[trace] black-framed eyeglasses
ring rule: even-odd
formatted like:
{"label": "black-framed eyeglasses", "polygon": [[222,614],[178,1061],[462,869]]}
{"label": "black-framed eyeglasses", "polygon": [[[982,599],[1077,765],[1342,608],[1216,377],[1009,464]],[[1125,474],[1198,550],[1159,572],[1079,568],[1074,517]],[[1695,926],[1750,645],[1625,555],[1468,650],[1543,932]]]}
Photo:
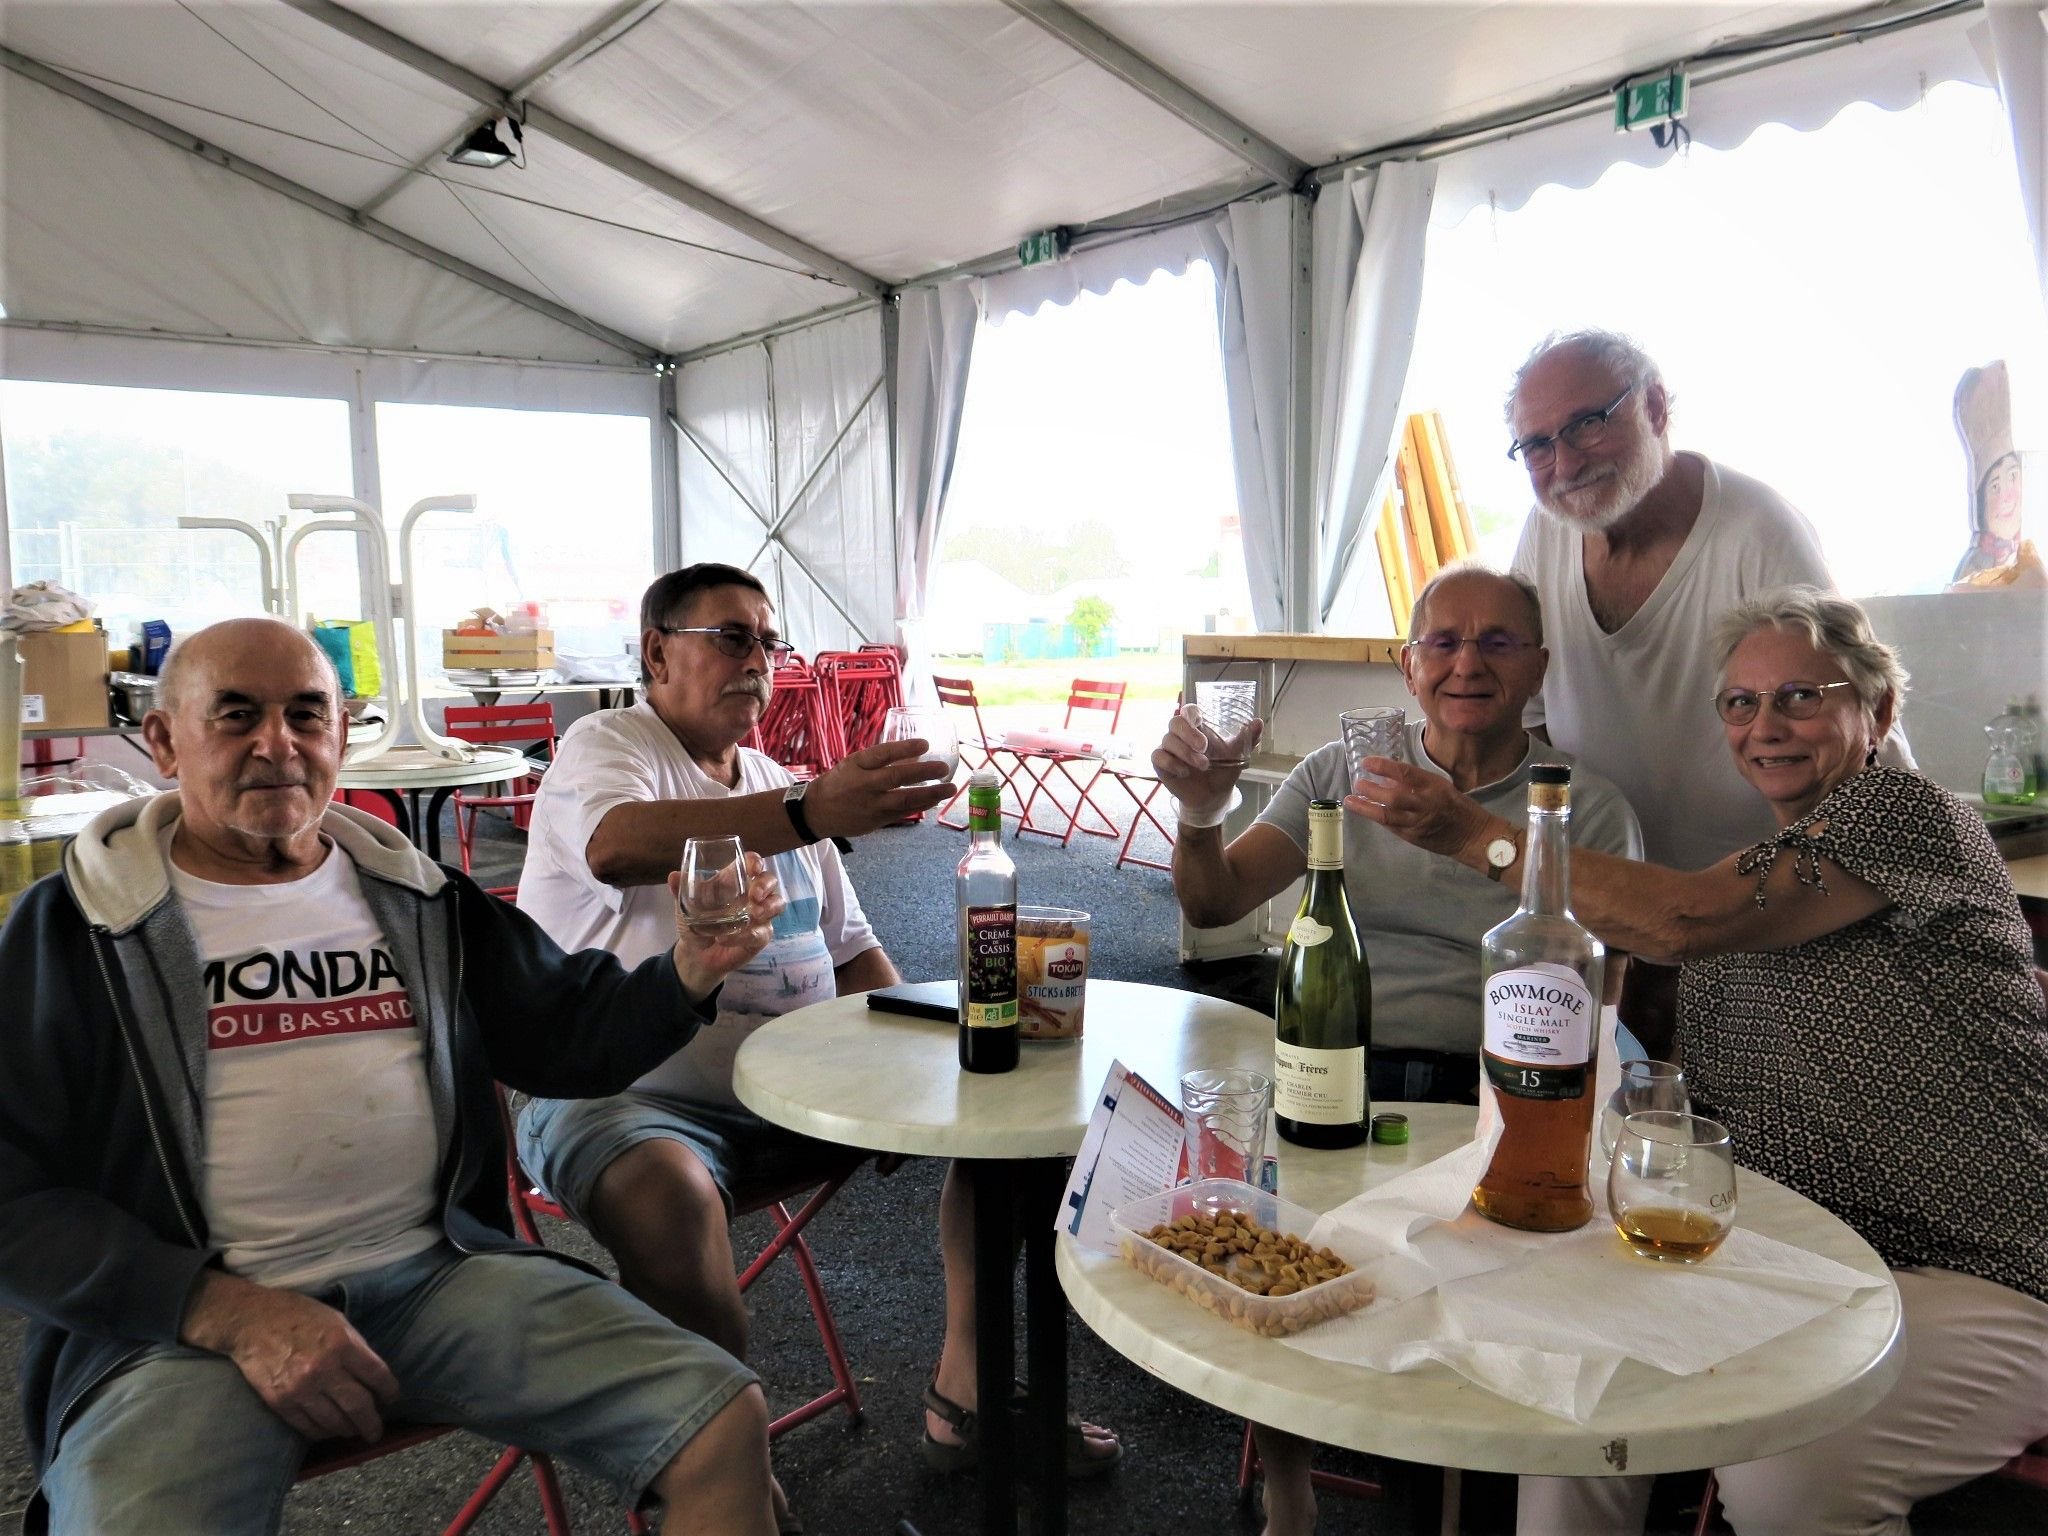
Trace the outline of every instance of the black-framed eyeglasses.
{"label": "black-framed eyeglasses", "polygon": [[1408,643],[1427,659],[1438,662],[1448,662],[1455,658],[1468,643],[1475,646],[1483,658],[1494,661],[1507,660],[1526,650],[1535,648],[1536,643],[1504,630],[1491,630],[1476,636],[1462,636],[1446,629],[1422,636]]}
{"label": "black-framed eyeglasses", "polygon": [[771,663],[784,660],[794,653],[795,645],[778,637],[762,636],[740,625],[712,626],[665,626],[659,626],[663,634],[704,634],[720,653],[732,659],[746,659],[758,645]]}
{"label": "black-framed eyeglasses", "polygon": [[1726,688],[1715,697],[1715,708],[1722,719],[1730,725],[1744,725],[1756,719],[1764,699],[1768,698],[1781,716],[1793,720],[1806,720],[1817,716],[1824,706],[1828,691],[1855,686],[1851,682],[1840,681],[1821,684],[1795,681],[1785,683],[1767,694],[1739,687]]}
{"label": "black-framed eyeglasses", "polygon": [[1506,452],[1511,459],[1518,459],[1530,470],[1546,469],[1554,462],[1559,441],[1577,451],[1595,447],[1604,439],[1611,419],[1637,387],[1632,383],[1604,408],[1580,415],[1565,425],[1554,435],[1535,435],[1513,442]]}

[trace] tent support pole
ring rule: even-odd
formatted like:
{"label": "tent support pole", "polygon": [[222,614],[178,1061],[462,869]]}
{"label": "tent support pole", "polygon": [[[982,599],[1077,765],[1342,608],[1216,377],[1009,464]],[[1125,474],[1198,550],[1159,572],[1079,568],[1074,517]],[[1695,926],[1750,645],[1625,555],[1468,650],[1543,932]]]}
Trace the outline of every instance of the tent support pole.
{"label": "tent support pole", "polygon": [[1300,192],[1289,194],[1291,368],[1288,395],[1283,553],[1287,572],[1283,594],[1283,620],[1288,632],[1319,633],[1324,630],[1319,605],[1319,559],[1314,450],[1316,401],[1313,386],[1313,198]]}

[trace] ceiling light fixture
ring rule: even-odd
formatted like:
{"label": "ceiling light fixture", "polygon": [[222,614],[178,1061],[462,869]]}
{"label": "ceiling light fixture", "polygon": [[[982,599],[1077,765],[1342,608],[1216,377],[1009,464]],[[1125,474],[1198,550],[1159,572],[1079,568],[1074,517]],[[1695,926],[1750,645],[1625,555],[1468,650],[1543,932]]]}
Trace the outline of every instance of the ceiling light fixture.
{"label": "ceiling light fixture", "polygon": [[[446,158],[450,163],[481,168],[496,168],[514,160],[523,148],[523,134],[517,120],[508,116],[491,119],[477,126]],[[501,130],[509,130],[509,140]]]}

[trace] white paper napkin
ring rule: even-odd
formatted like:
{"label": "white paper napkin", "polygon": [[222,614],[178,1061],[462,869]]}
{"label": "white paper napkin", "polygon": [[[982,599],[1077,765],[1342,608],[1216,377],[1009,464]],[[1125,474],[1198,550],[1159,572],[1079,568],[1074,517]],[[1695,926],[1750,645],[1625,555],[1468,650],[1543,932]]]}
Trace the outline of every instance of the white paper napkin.
{"label": "white paper napkin", "polygon": [[1634,1256],[1616,1237],[1603,1208],[1587,1226],[1571,1234],[1531,1234],[1500,1226],[1469,1210],[1469,1194],[1491,1153],[1492,1134],[1328,1211],[1309,1235],[1320,1246],[1338,1235],[1383,1257],[1360,1266],[1374,1277],[1378,1296],[1372,1306],[1285,1339],[1289,1346],[1320,1357],[1398,1373],[1435,1361],[1512,1401],[1579,1423],[1587,1421],[1622,1360],[1632,1358],[1677,1375],[1699,1372],[1789,1331],[1883,1282],[1841,1264],[1739,1227],[1705,1263],[1689,1266],[1659,1264]]}

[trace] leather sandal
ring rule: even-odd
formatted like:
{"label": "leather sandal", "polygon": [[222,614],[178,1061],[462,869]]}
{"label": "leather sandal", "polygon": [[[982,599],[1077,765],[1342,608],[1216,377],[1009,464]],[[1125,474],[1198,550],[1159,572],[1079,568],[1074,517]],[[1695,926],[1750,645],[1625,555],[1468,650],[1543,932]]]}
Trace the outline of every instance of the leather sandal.
{"label": "leather sandal", "polygon": [[[936,1470],[951,1472],[973,1469],[978,1463],[978,1414],[937,1392],[935,1378],[922,1395],[923,1406],[947,1424],[961,1440],[957,1445],[937,1440],[926,1426],[921,1433],[921,1450],[926,1464]],[[1108,1473],[1120,1463],[1124,1451],[1120,1441],[1115,1442],[1110,1455],[1089,1455],[1088,1444],[1079,1416],[1069,1413],[1064,1426],[1065,1466],[1069,1480],[1087,1479]],[[1022,1404],[1021,1392],[1012,1407]]]}

